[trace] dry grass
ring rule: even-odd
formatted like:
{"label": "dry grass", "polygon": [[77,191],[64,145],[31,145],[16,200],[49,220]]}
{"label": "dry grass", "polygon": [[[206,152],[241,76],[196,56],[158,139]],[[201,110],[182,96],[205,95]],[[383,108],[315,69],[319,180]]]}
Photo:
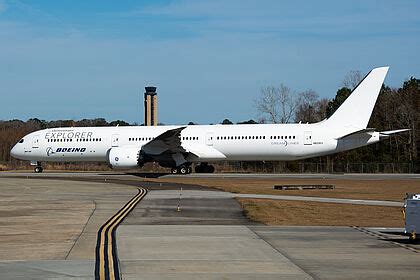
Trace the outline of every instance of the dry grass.
{"label": "dry grass", "polygon": [[[364,199],[383,200],[396,201],[402,201],[407,193],[420,193],[420,180],[409,179],[368,180],[328,179],[251,179],[245,178],[241,179],[233,178],[198,178],[178,177],[180,178],[157,179],[154,181],[165,182],[174,182],[194,184],[211,187],[234,193],[272,194],[281,195],[296,195],[337,198]],[[277,184],[330,184],[335,185],[335,189],[331,190],[302,190],[298,191],[280,190],[274,190],[273,186]]]}
{"label": "dry grass", "polygon": [[374,227],[404,227],[401,208],[397,207],[372,206],[329,203],[290,201],[285,201],[262,199],[246,199],[237,198],[249,219],[269,225],[300,225],[308,226],[312,225],[327,226],[351,226]]}

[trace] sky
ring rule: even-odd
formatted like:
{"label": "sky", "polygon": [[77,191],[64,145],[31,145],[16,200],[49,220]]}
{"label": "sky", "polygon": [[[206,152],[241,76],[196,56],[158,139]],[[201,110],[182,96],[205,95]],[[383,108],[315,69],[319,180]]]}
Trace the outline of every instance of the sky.
{"label": "sky", "polygon": [[420,1],[276,1],[217,0],[209,1],[190,0],[180,1],[118,1],[96,0],[82,1],[66,0],[54,1],[0,0],[0,120],[36,118],[50,120],[62,119],[105,118],[109,121],[120,119],[133,123],[143,123],[143,95],[145,85],[157,86],[159,122],[167,124],[183,124],[191,121],[202,124],[219,123],[226,118],[235,122],[259,118],[254,103],[262,87],[284,84],[298,92],[312,88],[320,97],[333,98],[347,73],[354,69],[366,73],[375,67],[389,65],[390,70],[384,83],[393,87],[401,86],[402,82],[412,76],[420,78]]}

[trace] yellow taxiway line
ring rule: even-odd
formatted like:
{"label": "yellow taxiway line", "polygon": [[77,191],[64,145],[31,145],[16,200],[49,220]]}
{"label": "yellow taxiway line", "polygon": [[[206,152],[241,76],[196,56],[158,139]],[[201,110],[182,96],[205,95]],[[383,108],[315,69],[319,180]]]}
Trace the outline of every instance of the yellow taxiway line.
{"label": "yellow taxiway line", "polygon": [[99,229],[98,234],[96,249],[95,278],[95,279],[108,280],[120,279],[120,275],[117,256],[115,232],[118,226],[123,220],[128,215],[147,193],[147,190],[143,188],[138,188],[138,194],[129,201],[112,217]]}

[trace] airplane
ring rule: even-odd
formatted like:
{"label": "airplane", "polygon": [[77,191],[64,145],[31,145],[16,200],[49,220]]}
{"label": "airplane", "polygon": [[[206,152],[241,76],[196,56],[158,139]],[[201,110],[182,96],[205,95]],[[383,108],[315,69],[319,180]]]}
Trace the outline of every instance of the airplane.
{"label": "airplane", "polygon": [[172,174],[187,174],[192,172],[192,163],[196,164],[195,173],[212,173],[216,170],[210,163],[217,161],[291,161],[337,153],[376,143],[394,134],[410,130],[406,129],[379,132],[367,127],[372,112],[389,67],[378,67],[369,72],[340,107],[328,118],[318,123],[278,124],[203,125],[104,127],[68,127],[43,129],[24,136],[11,150],[11,154],[14,158],[31,161],[31,165],[35,166],[34,171],[38,173],[44,171],[40,162],[63,162],[78,161],[106,162],[114,169],[129,169],[141,167],[148,162],[157,162],[160,166],[170,168]]}

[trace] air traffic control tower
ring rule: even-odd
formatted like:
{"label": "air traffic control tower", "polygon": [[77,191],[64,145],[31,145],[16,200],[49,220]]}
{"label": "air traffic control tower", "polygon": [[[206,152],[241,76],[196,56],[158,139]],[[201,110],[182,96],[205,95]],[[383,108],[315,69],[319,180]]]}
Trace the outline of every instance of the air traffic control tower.
{"label": "air traffic control tower", "polygon": [[150,86],[146,87],[145,86],[144,101],[144,111],[145,115],[144,124],[147,126],[157,126],[158,121],[157,118],[157,98],[156,87]]}

